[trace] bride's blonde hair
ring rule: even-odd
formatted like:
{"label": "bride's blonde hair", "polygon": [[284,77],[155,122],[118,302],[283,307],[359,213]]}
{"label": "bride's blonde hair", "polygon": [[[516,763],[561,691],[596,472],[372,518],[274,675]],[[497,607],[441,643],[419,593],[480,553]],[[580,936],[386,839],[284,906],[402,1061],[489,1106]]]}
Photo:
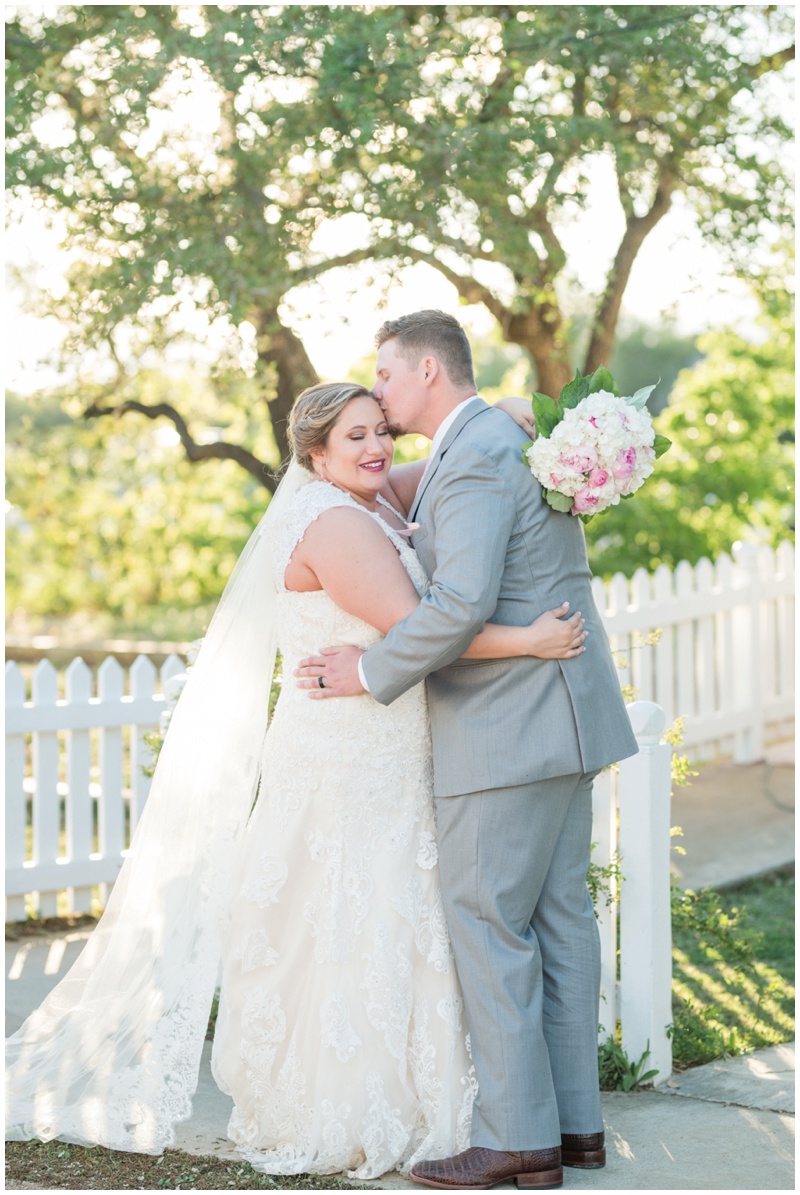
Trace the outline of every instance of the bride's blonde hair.
{"label": "bride's blonde hair", "polygon": [[372,392],[360,384],[335,382],[319,384],[308,388],[297,397],[289,416],[287,434],[294,458],[299,464],[310,471],[313,469],[311,451],[325,447],[331,430],[342,411],[352,399],[363,396],[373,398]]}

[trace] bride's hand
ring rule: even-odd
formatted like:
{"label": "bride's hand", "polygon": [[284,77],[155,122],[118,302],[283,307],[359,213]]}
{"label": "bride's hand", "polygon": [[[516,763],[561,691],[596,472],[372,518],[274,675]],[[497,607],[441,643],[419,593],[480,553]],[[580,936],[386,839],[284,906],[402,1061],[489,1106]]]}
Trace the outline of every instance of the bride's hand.
{"label": "bride's hand", "polygon": [[533,438],[535,434],[535,424],[530,399],[514,396],[510,396],[497,401],[494,406],[510,416],[522,429]]}
{"label": "bride's hand", "polygon": [[565,616],[570,603],[563,603],[560,607],[546,612],[541,615],[523,631],[526,642],[529,646],[527,654],[546,659],[560,659],[573,658],[586,650],[583,645],[588,635],[580,611],[568,618]]}

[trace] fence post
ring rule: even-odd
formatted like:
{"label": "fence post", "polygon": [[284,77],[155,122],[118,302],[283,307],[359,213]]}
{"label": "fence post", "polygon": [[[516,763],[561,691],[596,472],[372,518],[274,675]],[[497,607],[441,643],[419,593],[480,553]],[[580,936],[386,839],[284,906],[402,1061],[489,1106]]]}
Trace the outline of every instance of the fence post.
{"label": "fence post", "polygon": [[620,763],[618,791],[622,882],[620,900],[620,1012],[623,1048],[632,1061],[638,1061],[646,1050],[650,1051],[644,1070],[656,1069],[655,1082],[666,1080],[672,1070],[672,1049],[666,1030],[672,1019],[671,1006],[670,814],[671,746],[660,742],[666,723],[663,709],[651,702],[635,702],[627,708],[639,746],[639,754]]}
{"label": "fence post", "polygon": [[[618,985],[617,916],[618,894],[616,886],[612,881],[610,902],[601,892],[595,903],[601,950],[601,967],[598,1039],[599,1045],[614,1036],[619,1018],[618,999]],[[592,860],[598,867],[605,867],[617,856],[617,805],[615,795],[614,775],[610,769],[606,769],[594,779],[592,799],[593,811],[592,841],[593,845]]]}
{"label": "fence post", "polygon": [[736,733],[734,747],[734,764],[751,764],[763,758],[764,714],[761,696],[761,670],[759,657],[760,629],[760,590],[757,547],[752,543],[737,541],[733,546],[733,556],[737,568],[736,587],[742,590],[742,604],[733,611],[735,697],[737,711],[747,712],[747,726]]}

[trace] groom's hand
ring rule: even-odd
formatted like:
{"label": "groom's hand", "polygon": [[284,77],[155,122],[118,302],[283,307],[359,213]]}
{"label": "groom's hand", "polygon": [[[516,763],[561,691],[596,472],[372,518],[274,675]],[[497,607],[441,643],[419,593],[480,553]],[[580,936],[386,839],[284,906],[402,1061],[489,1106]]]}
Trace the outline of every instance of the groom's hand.
{"label": "groom's hand", "polygon": [[351,646],[337,646],[323,649],[318,655],[303,659],[293,674],[298,677],[297,686],[309,690],[309,696],[315,699],[356,695],[366,692],[358,675],[358,661],[363,653],[362,649]]}

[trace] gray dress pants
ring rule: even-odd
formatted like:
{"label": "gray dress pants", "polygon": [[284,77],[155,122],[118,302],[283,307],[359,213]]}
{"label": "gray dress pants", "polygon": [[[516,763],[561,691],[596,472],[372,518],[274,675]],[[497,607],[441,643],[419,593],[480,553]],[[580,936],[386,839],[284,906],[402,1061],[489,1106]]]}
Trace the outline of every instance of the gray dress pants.
{"label": "gray dress pants", "polygon": [[499,1150],[532,1150],[560,1145],[561,1133],[594,1133],[602,1130],[597,1061],[600,952],[598,931],[586,883],[591,844],[593,774],[578,773],[514,787],[436,799],[441,881],[447,922],[463,993],[479,1089],[473,1113],[471,1144]]}

